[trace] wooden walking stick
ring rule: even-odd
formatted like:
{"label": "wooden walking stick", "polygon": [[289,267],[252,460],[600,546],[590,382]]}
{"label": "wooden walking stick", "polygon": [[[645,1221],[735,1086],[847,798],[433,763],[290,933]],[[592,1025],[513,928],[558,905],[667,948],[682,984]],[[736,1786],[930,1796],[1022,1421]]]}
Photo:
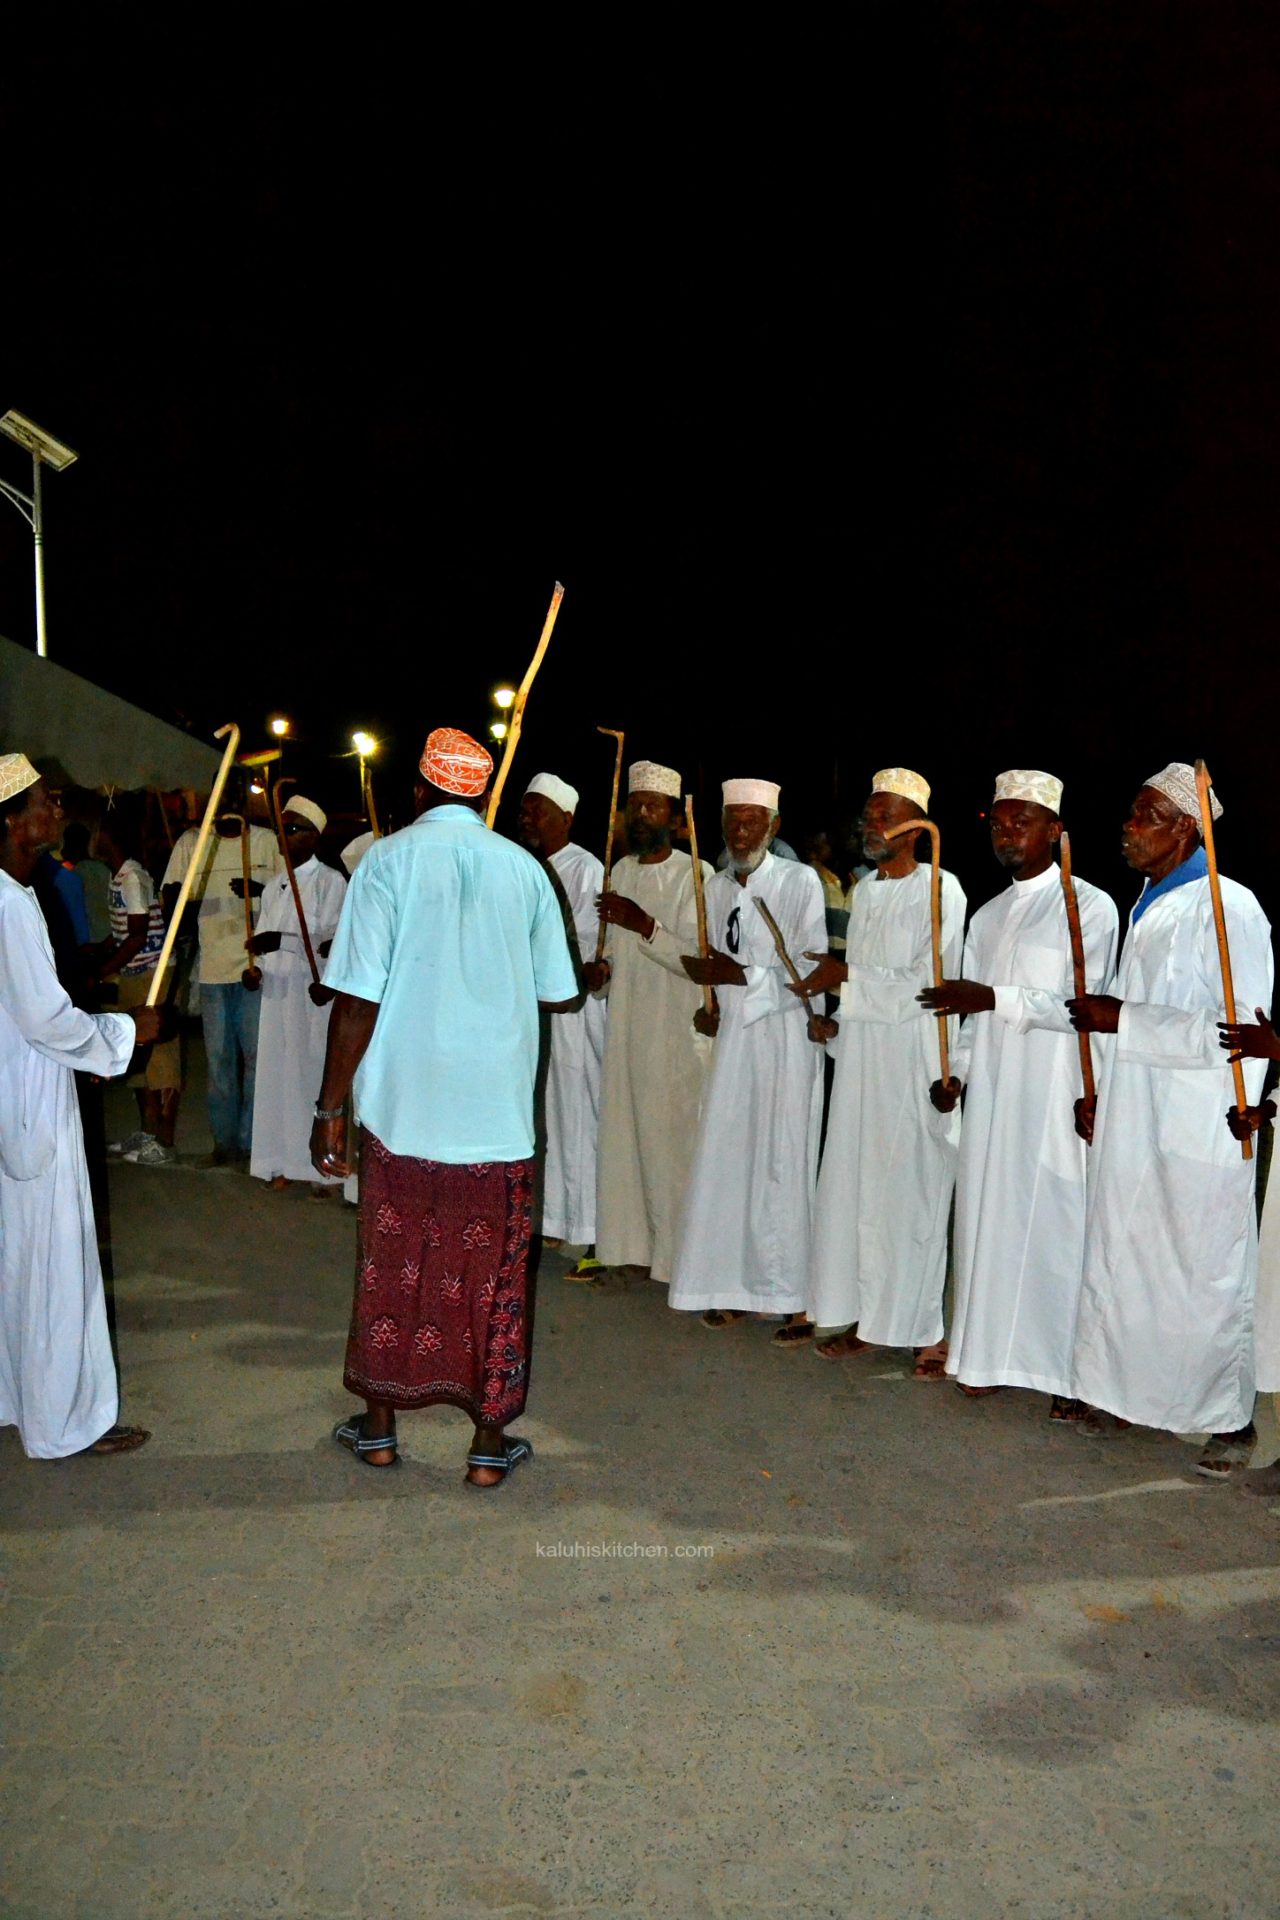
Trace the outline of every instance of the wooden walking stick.
{"label": "wooden walking stick", "polygon": [[769,930],[780,958],[792,981],[801,991],[806,1011],[811,1017],[814,1011],[810,995],[804,990],[802,977],[787,950],[781,930],[766,903],[759,896],[751,896]]}
{"label": "wooden walking stick", "polygon": [[[1233,1024],[1236,1020],[1235,999],[1231,964],[1216,856],[1210,795],[1211,778],[1204,759],[1195,761],[1195,774],[1203,842],[1208,866],[1211,900],[1219,957],[1226,1023]],[[1248,1103],[1241,1061],[1231,1062],[1237,1109],[1243,1114],[1247,1109]],[[1253,1159],[1252,1137],[1247,1136],[1240,1142],[1243,1160]]]}
{"label": "wooden walking stick", "polygon": [[[1061,866],[1060,875],[1068,926],[1072,961],[1074,993],[1076,998],[1084,997],[1088,991],[1086,979],[1082,932],[1077,898],[1073,881],[1069,832],[1064,828],[1059,841]],[[1082,1032],[1077,1035],[1084,1095],[1087,1100],[1095,1099],[1096,1090],[1089,1035]]]}
{"label": "wooden walking stick", "polygon": [[372,776],[367,766],[362,764],[364,787],[364,801],[370,826],[375,839],[382,837],[382,832],[376,810],[372,782]]}
{"label": "wooden walking stick", "polygon": [[287,837],[284,828],[281,792],[284,787],[298,785],[295,779],[289,777],[277,781],[273,791],[273,800],[277,832],[299,923],[299,929],[314,985],[319,986],[321,981],[307,925]]}
{"label": "wooden walking stick", "polygon": [[233,722],[216,730],[215,739],[230,736],[207,803],[191,861],[184,876],[148,990],[146,1005],[150,1007],[157,1003],[181,920],[189,899],[227,778],[239,747],[239,729]]}
{"label": "wooden walking stick", "polygon": [[[610,811],[603,873],[602,892],[609,892],[615,833],[615,825],[625,738],[625,733],[598,726],[597,731],[615,739],[617,743],[613,776]],[[601,918],[599,925],[595,959],[598,964],[603,958],[608,924]]]}
{"label": "wooden walking stick", "polygon": [[492,789],[486,815],[486,825],[492,828],[513,756],[520,737],[524,709],[530,688],[545,655],[558,614],[564,591],[563,585],[556,581],[537,648],[518,690],[511,714],[502,761]]}
{"label": "wooden walking stick", "polygon": [[[704,881],[698,850],[692,795],[685,795],[685,803],[691,853],[699,950],[701,956],[704,960],[709,957]],[[715,1009],[715,990],[705,984],[702,989],[705,1011],[711,1015]]]}
{"label": "wooden walking stick", "polygon": [[[883,837],[888,841],[910,834],[928,833],[930,840],[931,889],[930,894],[932,963],[935,988],[942,986],[940,852],[940,835],[936,824],[927,819],[909,821],[884,830]],[[944,1085],[949,1081],[949,1052],[946,1013],[938,1013],[937,1018],[941,1079]]]}
{"label": "wooden walking stick", "polygon": [[247,816],[242,816],[240,838],[244,917],[245,917],[247,970],[260,979],[262,970],[255,964],[254,956],[246,943],[252,939],[254,930],[251,888],[251,865],[250,824]]}

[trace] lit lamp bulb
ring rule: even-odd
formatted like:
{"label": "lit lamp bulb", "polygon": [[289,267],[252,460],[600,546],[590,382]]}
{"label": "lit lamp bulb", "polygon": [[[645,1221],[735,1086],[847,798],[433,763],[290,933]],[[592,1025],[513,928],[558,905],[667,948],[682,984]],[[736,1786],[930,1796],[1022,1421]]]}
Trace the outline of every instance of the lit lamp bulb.
{"label": "lit lamp bulb", "polygon": [[290,728],[290,723],[288,719],[282,716],[275,716],[270,721],[270,731],[277,738],[283,738],[288,735]]}
{"label": "lit lamp bulb", "polygon": [[504,740],[508,732],[508,727],[506,722],[502,720],[492,722],[489,729],[491,737],[496,741]]}
{"label": "lit lamp bulb", "polygon": [[370,734],[364,731],[355,731],[352,736],[352,744],[357,754],[362,758],[371,756],[377,750],[377,742]]}
{"label": "lit lamp bulb", "polygon": [[495,690],[493,697],[495,704],[504,712],[511,708],[514,703],[516,696],[514,689],[504,686]]}

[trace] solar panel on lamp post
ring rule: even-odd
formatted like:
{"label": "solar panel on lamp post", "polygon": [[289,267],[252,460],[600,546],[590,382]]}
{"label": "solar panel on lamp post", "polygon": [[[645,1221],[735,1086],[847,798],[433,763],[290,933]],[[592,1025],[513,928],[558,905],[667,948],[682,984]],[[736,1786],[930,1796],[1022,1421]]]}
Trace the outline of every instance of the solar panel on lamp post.
{"label": "solar panel on lamp post", "polygon": [[47,638],[43,554],[42,467],[47,465],[59,472],[79,458],[77,453],[13,409],[0,416],[0,431],[31,454],[33,465],[33,491],[29,496],[8,482],[0,481],[0,493],[19,509],[33,529],[37,654],[47,658]]}

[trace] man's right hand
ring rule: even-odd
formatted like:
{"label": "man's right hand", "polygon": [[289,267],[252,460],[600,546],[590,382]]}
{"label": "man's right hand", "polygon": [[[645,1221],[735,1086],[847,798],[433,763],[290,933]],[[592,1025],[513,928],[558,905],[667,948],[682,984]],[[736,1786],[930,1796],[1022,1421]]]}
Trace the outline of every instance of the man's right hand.
{"label": "man's right hand", "polygon": [[1075,1132],[1088,1144],[1092,1145],[1097,1105],[1097,1094],[1093,1096],[1080,1098],[1074,1103],[1075,1123]]}
{"label": "man's right hand", "polygon": [[945,1114],[953,1112],[962,1092],[962,1083],[956,1076],[951,1076],[945,1082],[938,1080],[932,1083],[929,1090],[929,1096],[932,1104],[937,1111]]}
{"label": "man's right hand", "polygon": [[847,965],[832,953],[818,953],[806,951],[803,955],[805,959],[817,962],[814,972],[798,984],[788,982],[788,990],[802,998],[815,996],[820,993],[837,993],[848,977]]}
{"label": "man's right hand", "polygon": [[269,931],[255,934],[244,942],[247,951],[251,954],[258,955],[274,952],[280,949],[282,941],[282,933]]}
{"label": "man's right hand", "polygon": [[157,1007],[143,1007],[128,1010],[128,1017],[132,1019],[135,1026],[135,1046],[141,1046],[153,1043],[159,1039],[164,1018],[164,1009]]}
{"label": "man's right hand", "polygon": [[597,910],[601,920],[633,932],[647,940],[653,934],[655,924],[652,917],[634,901],[628,897],[612,892],[597,895]]}
{"label": "man's right hand", "polygon": [[609,982],[611,975],[611,968],[607,961],[592,961],[583,964],[583,978],[587,991],[592,994],[599,993]]}
{"label": "man's right hand", "polygon": [[718,1032],[719,1016],[718,1007],[708,1010],[705,1005],[698,1008],[693,1016],[692,1024],[696,1032],[706,1037],[715,1038]]}
{"label": "man's right hand", "polygon": [[242,988],[250,992],[256,992],[261,988],[262,974],[260,969],[250,966],[243,971],[241,977]]}

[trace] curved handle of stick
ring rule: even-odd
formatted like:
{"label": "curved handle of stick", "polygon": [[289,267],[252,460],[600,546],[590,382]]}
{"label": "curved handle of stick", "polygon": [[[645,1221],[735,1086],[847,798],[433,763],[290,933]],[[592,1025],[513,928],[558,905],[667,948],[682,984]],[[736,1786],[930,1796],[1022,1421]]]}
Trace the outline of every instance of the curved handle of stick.
{"label": "curved handle of stick", "polygon": [[[1072,872],[1070,838],[1065,827],[1059,841],[1061,866],[1060,872],[1071,950],[1074,992],[1077,999],[1088,992],[1085,968],[1082,931]],[[1077,1035],[1084,1095],[1089,1101],[1095,1097],[1096,1089],[1089,1036],[1085,1032]]]}
{"label": "curved handle of stick", "polygon": [[[935,986],[942,985],[940,859],[940,835],[936,824],[927,818],[905,822],[884,830],[883,837],[889,841],[909,834],[928,833],[930,840],[930,861],[931,879],[930,902],[932,965]],[[938,1024],[938,1038],[941,1078],[944,1084],[950,1079],[947,1014],[941,1013],[936,1016]]]}
{"label": "curved handle of stick", "polygon": [[216,731],[214,739],[229,737],[207,804],[191,861],[185,874],[150,983],[145,1004],[150,1008],[158,1001],[182,917],[188,902],[226,781],[238,750],[240,735],[238,726],[230,722]]}
{"label": "curved handle of stick", "polygon": [[[1199,758],[1194,764],[1202,834],[1207,862],[1213,915],[1219,956],[1226,1023],[1235,1023],[1236,1017],[1233,978],[1213,833],[1212,809],[1209,794],[1211,780],[1205,761]],[[1242,1113],[1247,1110],[1248,1102],[1241,1063],[1237,1061],[1231,1063],[1237,1109]],[[1244,1160],[1253,1159],[1252,1139],[1246,1136],[1240,1143]]]}
{"label": "curved handle of stick", "polygon": [[273,804],[277,833],[295,906],[302,941],[314,984],[321,985],[320,975],[313,950],[283,822],[281,795],[283,787],[298,785],[292,776],[276,781],[273,793]]}
{"label": "curved handle of stick", "polygon": [[[617,743],[614,768],[602,887],[602,892],[609,892],[613,856],[615,824],[620,784],[620,778],[624,749],[625,733],[598,726],[597,731],[615,739]],[[599,923],[595,958],[597,963],[603,960],[607,931],[607,924],[602,918]]]}
{"label": "curved handle of stick", "polygon": [[547,650],[565,589],[557,580],[537,647],[518,691],[513,707],[502,761],[492,789],[486,813],[486,825],[492,828],[510,767],[521,734],[523,714],[529,691]]}
{"label": "curved handle of stick", "polygon": [[[685,795],[686,819],[688,825],[697,921],[699,951],[702,958],[709,957],[705,896],[705,884],[698,849],[696,826],[691,795]],[[709,985],[702,988],[705,1011],[709,1014],[714,1011],[715,1001],[714,991]]]}

